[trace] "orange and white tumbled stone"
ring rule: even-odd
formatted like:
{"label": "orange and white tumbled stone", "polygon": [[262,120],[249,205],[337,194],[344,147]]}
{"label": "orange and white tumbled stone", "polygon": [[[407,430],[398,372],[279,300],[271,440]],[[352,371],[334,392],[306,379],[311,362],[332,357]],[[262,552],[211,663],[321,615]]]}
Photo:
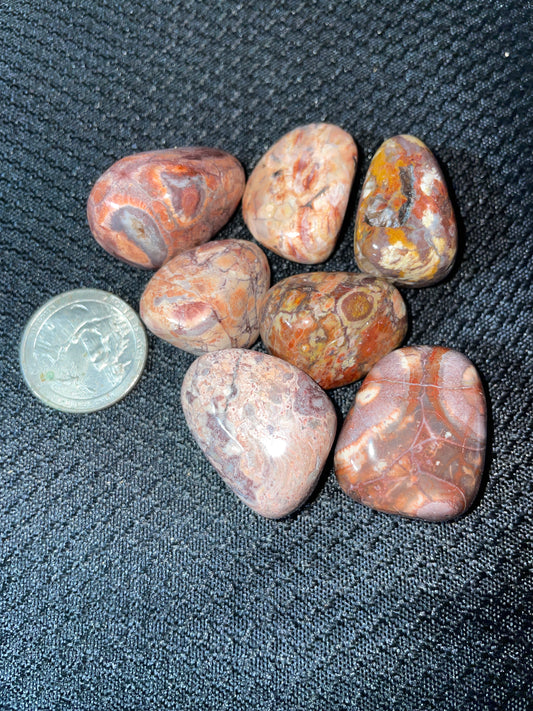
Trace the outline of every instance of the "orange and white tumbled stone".
{"label": "orange and white tumbled stone", "polygon": [[364,182],[356,218],[354,246],[356,260],[361,271],[386,278],[400,285],[411,286],[426,286],[442,280],[452,268],[457,249],[457,230],[455,217],[443,175],[434,156],[421,140],[409,135],[400,135],[386,140],[373,157]]}
{"label": "orange and white tumbled stone", "polygon": [[271,287],[264,301],[260,329],[261,337],[269,352],[290,362],[305,371],[325,390],[349,384],[363,377],[379,359],[401,344],[407,329],[406,307],[398,290],[386,280],[367,275],[343,272],[312,272],[290,276]]}
{"label": "orange and white tumbled stone", "polygon": [[140,315],[148,329],[161,338],[184,350],[196,355],[220,349],[250,347],[258,339],[261,304],[270,285],[270,270],[267,258],[259,246],[250,241],[229,239],[210,242],[178,255],[158,270],[147,285],[140,301]]}
{"label": "orange and white tumbled stone", "polygon": [[357,147],[352,137],[342,129],[332,124],[318,123],[298,127],[281,138],[260,160],[249,177],[243,197],[243,218],[253,236],[264,246],[283,257],[298,263],[314,264],[326,261],[334,248],[345,213],[357,163]]}
{"label": "orange and white tumbled stone", "polygon": [[478,491],[483,470],[486,441],[486,403],[481,380],[473,364],[462,354],[448,348],[422,346],[401,348],[388,354],[374,366],[363,382],[338,438],[335,455],[335,470],[340,485],[346,494],[358,501],[379,511],[432,521],[442,521],[452,519],[464,513],[470,506]]}
{"label": "orange and white tumbled stone", "polygon": [[245,181],[243,168],[237,159],[225,151],[208,147],[187,147],[141,153],[126,157],[116,162],[97,180],[90,193],[87,205],[88,222],[92,233],[98,243],[111,254],[132,265],[147,269],[157,269],[177,254],[207,241],[223,227],[236,209],[243,193]]}

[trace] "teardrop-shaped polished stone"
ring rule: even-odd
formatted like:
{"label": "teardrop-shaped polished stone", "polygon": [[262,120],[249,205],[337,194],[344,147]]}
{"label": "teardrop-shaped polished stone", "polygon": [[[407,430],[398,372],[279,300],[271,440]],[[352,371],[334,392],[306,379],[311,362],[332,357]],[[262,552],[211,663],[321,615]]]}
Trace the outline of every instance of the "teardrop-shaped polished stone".
{"label": "teardrop-shaped polished stone", "polygon": [[236,208],[243,193],[245,180],[243,168],[236,158],[222,150],[206,147],[189,147],[141,153],[126,157],[113,164],[96,182],[89,196],[87,207],[88,221],[94,237],[104,249],[125,262],[146,269],[157,269],[177,254],[207,241],[223,227]]}
{"label": "teardrop-shaped polished stone", "polygon": [[287,259],[304,264],[315,264],[325,261],[333,250],[345,213],[357,162],[357,147],[349,134],[337,126],[322,123],[298,127],[284,136],[262,157],[250,176],[243,197],[243,218],[254,237],[264,246]]}
{"label": "teardrop-shaped polished stone", "polygon": [[242,501],[258,513],[269,518],[281,518],[300,507],[313,490],[332,446],[336,430],[336,417],[334,408],[328,397],[310,377],[292,365],[272,356],[250,350],[232,349],[205,354],[196,360],[188,370],[182,384],[181,399],[186,421],[196,441],[224,481]]}
{"label": "teardrop-shaped polished stone", "polygon": [[265,255],[259,246],[249,241],[229,239],[210,242],[178,255],[158,270],[147,285],[140,301],[140,315],[147,327],[159,337],[186,351],[199,355],[210,351],[238,347],[249,347],[257,340],[259,333],[259,308],[270,285],[270,269]]}
{"label": "teardrop-shaped polished stone", "polygon": [[378,360],[401,343],[407,330],[407,316],[404,302],[397,289],[385,280],[366,275],[342,272],[312,272],[291,276],[277,283],[269,290],[264,303],[260,330],[262,339],[269,352],[290,362],[306,372],[326,390],[351,383],[363,377]]}
{"label": "teardrop-shaped polished stone", "polygon": [[361,271],[386,278],[404,286],[426,286],[442,280],[452,267],[457,252],[457,228],[453,209],[441,170],[431,151],[417,137],[401,135],[386,140],[373,157],[364,182],[356,218],[355,237],[355,257]]}
{"label": "teardrop-shaped polished stone", "polygon": [[433,521],[449,520],[463,514],[470,506],[478,490],[483,468],[486,440],[486,403],[480,378],[473,364],[461,353],[446,348],[421,346],[403,348],[390,353],[377,363],[364,380],[354,404],[345,421],[336,446],[335,467],[338,480],[345,493],[360,502],[380,511]]}

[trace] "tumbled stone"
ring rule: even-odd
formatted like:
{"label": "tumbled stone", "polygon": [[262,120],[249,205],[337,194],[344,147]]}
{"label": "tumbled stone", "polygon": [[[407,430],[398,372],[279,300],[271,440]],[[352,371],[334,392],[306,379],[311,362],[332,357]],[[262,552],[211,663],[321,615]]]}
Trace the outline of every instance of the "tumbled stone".
{"label": "tumbled stone", "polygon": [[147,285],[140,301],[140,315],[146,326],[157,336],[186,351],[199,355],[206,352],[228,348],[249,347],[257,340],[259,333],[259,309],[270,284],[270,271],[267,259],[260,247],[249,241],[231,239],[210,242],[178,255],[158,270]]}
{"label": "tumbled stone", "polygon": [[111,254],[132,265],[147,269],[157,269],[177,254],[207,241],[223,227],[235,210],[243,193],[245,180],[243,168],[235,157],[221,150],[207,147],[189,147],[141,153],[123,158],[111,166],[96,182],[88,199],[87,212],[90,229],[98,243]]}
{"label": "tumbled stone", "polygon": [[457,250],[457,230],[455,217],[442,172],[431,151],[417,138],[406,134],[387,139],[374,155],[364,182],[356,218],[355,237],[355,257],[361,271],[386,278],[404,286],[423,286],[433,284],[443,279],[450,272]]}
{"label": "tumbled stone", "polygon": [[314,272],[295,275],[282,280],[270,289],[265,299],[260,330],[262,339],[269,352],[290,362],[303,370],[326,390],[351,383],[363,377],[378,360],[401,343],[406,333],[407,319],[405,304],[397,289],[385,280],[366,275],[342,272]]}
{"label": "tumbled stone", "polygon": [[351,136],[339,127],[328,124],[311,124],[294,129],[284,136],[262,157],[250,176],[243,197],[243,217],[253,236],[264,246],[287,259],[304,264],[315,264],[325,261],[333,250],[345,213],[357,162],[357,148]]}
{"label": "tumbled stone", "polygon": [[280,518],[298,509],[312,492],[332,446],[336,430],[336,417],[334,408],[328,397],[312,379],[300,370],[280,359],[255,351],[232,349],[206,354],[197,359],[188,370],[182,384],[181,399],[186,421],[194,438],[208,459],[228,486],[244,503],[263,516],[270,518]]}
{"label": "tumbled stone", "polygon": [[378,362],[364,380],[339,436],[335,456],[336,475],[343,490],[354,499],[379,511],[432,521],[448,520],[463,514],[470,506],[478,490],[483,468],[486,438],[486,405],[482,385],[476,369],[464,355],[446,348],[421,346],[403,348],[390,353]]}

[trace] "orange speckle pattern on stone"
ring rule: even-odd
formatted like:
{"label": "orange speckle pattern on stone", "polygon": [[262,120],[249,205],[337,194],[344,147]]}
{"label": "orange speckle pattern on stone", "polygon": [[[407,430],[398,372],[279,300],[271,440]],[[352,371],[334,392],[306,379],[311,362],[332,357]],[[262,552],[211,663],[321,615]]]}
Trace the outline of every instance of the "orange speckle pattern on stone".
{"label": "orange speckle pattern on stone", "polygon": [[404,286],[426,286],[442,280],[451,270],[457,250],[457,230],[455,218],[443,175],[437,162],[430,150],[418,139],[412,136],[400,135],[389,139],[382,144],[372,159],[363,187],[356,218],[354,247],[356,260],[361,271],[386,278]]}
{"label": "orange speckle pattern on stone", "polygon": [[260,329],[262,340],[270,353],[290,362],[303,370],[325,389],[330,389],[351,383],[363,377],[380,358],[401,344],[407,329],[407,314],[402,298],[396,288],[385,280],[366,275],[343,272],[312,272],[290,276],[274,285],[265,298]]}

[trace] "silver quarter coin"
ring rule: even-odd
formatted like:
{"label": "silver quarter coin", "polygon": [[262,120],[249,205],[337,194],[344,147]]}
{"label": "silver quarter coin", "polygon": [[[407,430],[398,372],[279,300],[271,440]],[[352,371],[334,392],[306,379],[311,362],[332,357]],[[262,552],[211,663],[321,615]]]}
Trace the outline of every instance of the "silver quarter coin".
{"label": "silver quarter coin", "polygon": [[111,293],[94,289],[78,289],[55,296],[38,309],[29,320],[24,331],[20,347],[20,365],[25,380],[32,393],[49,406],[66,412],[83,413],[99,410],[112,405],[125,396],[137,383],[145,366],[147,351],[147,341],[145,331],[137,314],[123,301]]}

